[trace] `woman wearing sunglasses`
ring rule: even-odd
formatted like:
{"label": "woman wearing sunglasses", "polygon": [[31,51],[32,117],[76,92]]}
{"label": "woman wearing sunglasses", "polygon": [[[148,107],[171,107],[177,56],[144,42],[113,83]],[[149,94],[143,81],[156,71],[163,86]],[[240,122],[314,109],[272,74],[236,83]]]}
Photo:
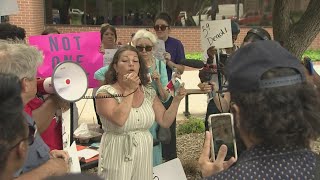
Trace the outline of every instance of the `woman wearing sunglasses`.
{"label": "woman wearing sunglasses", "polygon": [[[172,77],[172,73],[174,68],[176,68],[180,74],[182,74],[184,70],[184,66],[180,64],[180,61],[185,58],[184,48],[181,42],[181,41],[178,40],[169,36],[171,20],[170,16],[166,13],[162,12],[156,17],[155,22],[154,29],[159,39],[163,40],[165,43],[165,48],[167,53],[164,54],[164,58],[166,59],[167,71],[168,81],[170,81]],[[163,145],[162,150],[163,148],[163,157],[166,161],[171,160],[177,157],[176,146],[176,121],[174,121],[170,128],[171,132],[171,141],[169,144]]]}
{"label": "woman wearing sunglasses", "polygon": [[[156,36],[150,32],[144,29],[140,29],[135,35],[132,40],[134,45],[139,52],[139,55],[141,55],[148,69],[150,78],[151,85],[155,89],[157,94],[159,98],[162,102],[166,102],[169,98],[169,93],[164,89],[168,83],[167,72],[166,68],[165,63],[157,59],[153,55],[153,48],[156,44],[157,40]],[[157,130],[159,126],[155,121],[152,126],[149,130],[152,135],[154,140],[153,147],[153,166],[156,166],[162,163],[162,149],[161,142],[157,138]]]}

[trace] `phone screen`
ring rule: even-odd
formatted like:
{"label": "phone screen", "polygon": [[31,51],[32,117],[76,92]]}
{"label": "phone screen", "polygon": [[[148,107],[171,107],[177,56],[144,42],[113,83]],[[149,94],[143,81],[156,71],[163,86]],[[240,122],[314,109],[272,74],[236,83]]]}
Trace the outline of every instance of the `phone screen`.
{"label": "phone screen", "polygon": [[223,113],[221,114],[213,114],[209,116],[210,130],[212,134],[212,158],[213,156],[215,160],[216,159],[219,149],[222,144],[225,144],[228,148],[227,154],[225,160],[227,160],[233,157],[237,158],[237,152],[234,129],[233,124],[233,117],[231,113]]}

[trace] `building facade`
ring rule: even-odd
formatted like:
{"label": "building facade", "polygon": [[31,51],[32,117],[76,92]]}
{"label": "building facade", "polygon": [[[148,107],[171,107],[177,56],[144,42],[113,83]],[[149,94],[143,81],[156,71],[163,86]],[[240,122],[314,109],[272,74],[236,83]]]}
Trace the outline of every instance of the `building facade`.
{"label": "building facade", "polygon": [[[56,8],[52,8],[52,4],[54,0],[17,0],[19,8],[19,14],[9,15],[9,22],[18,26],[25,28],[27,33],[27,37],[34,35],[40,35],[43,30],[48,26],[52,26],[56,28],[63,33],[79,32],[88,31],[99,31],[101,25],[85,25],[81,24],[77,25],[63,24],[59,24],[47,23],[52,21],[54,16],[47,15],[46,11],[48,8],[48,3],[51,10]],[[187,26],[183,27],[179,26],[173,26],[171,29],[171,36],[175,37],[182,41],[186,52],[201,52],[200,37],[200,28],[196,26]],[[137,31],[138,29],[145,28],[153,31],[152,25],[146,26],[128,26],[116,25],[118,36],[118,42],[121,42],[123,44],[129,42],[131,37],[130,37],[132,33]],[[245,26],[241,26],[241,31],[238,39],[236,43],[240,44],[250,27]],[[320,33],[310,46],[309,49],[320,49]],[[245,6],[251,6],[255,7],[252,1],[248,0]],[[110,0],[97,0],[96,3],[101,3],[110,2]],[[267,30],[272,34],[272,27],[266,27]],[[304,3],[304,7],[308,3],[307,0],[302,0]],[[301,8],[300,3],[295,3],[297,7]],[[72,11],[78,11],[73,9]],[[80,1],[82,2],[86,0]],[[75,14],[78,12],[74,12]]]}

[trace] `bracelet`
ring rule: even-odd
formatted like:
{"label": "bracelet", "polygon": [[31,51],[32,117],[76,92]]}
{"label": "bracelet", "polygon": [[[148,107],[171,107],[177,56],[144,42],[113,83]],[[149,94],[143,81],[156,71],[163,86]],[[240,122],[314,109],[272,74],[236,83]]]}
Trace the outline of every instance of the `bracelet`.
{"label": "bracelet", "polygon": [[135,93],[138,89],[137,87],[134,91],[126,95],[123,95],[123,97],[127,97],[132,94]]}

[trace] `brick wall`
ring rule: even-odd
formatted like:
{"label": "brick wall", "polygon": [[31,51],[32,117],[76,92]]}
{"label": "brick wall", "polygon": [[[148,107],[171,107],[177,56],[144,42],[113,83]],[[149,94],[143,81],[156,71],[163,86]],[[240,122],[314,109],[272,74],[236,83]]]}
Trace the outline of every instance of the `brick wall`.
{"label": "brick wall", "polygon": [[[44,0],[17,0],[19,8],[19,13],[15,15],[10,15],[10,23],[17,25],[24,28],[27,33],[27,37],[31,35],[38,35],[42,32],[45,27],[44,21],[45,17],[44,12]],[[200,31],[199,27],[190,27],[186,28],[182,27],[177,27],[171,29],[170,35],[182,41],[186,52],[201,52],[200,37]],[[69,26],[57,25],[49,25],[56,28],[63,33],[75,32],[92,31],[99,31],[100,27],[98,26],[75,26],[67,25]],[[143,27],[117,27],[118,37],[118,42],[125,43],[129,42],[131,34],[136,31]],[[320,49],[320,33],[318,35],[311,45],[308,47],[311,49]],[[240,45],[245,35],[249,28],[242,28],[236,44]],[[272,35],[272,28],[267,28],[267,29]],[[148,27],[152,32],[154,32],[152,28]]]}
{"label": "brick wall", "polygon": [[38,34],[40,35],[44,28],[44,7],[43,0],[17,0],[17,1],[19,8],[19,13],[15,15],[10,15],[9,22],[25,29],[27,33],[27,36]]}
{"label": "brick wall", "polygon": [[[180,40],[183,44],[186,52],[200,52],[201,50],[200,39],[200,31],[199,27],[190,27],[188,28],[178,27],[176,28],[172,28],[170,34],[171,36],[176,38]],[[75,32],[92,31],[99,31],[100,27],[94,26],[67,26],[55,25],[57,26],[52,26],[58,29],[61,33]],[[118,42],[125,43],[129,42],[131,34],[141,28],[131,27],[116,27],[117,31],[118,38]],[[242,27],[240,33],[236,42],[237,45],[240,45],[247,32],[250,28],[248,28]],[[320,49],[320,32],[317,37],[310,46],[309,49]],[[271,35],[272,35],[272,28],[266,28]],[[149,27],[148,29],[152,31],[154,33],[153,29]]]}

